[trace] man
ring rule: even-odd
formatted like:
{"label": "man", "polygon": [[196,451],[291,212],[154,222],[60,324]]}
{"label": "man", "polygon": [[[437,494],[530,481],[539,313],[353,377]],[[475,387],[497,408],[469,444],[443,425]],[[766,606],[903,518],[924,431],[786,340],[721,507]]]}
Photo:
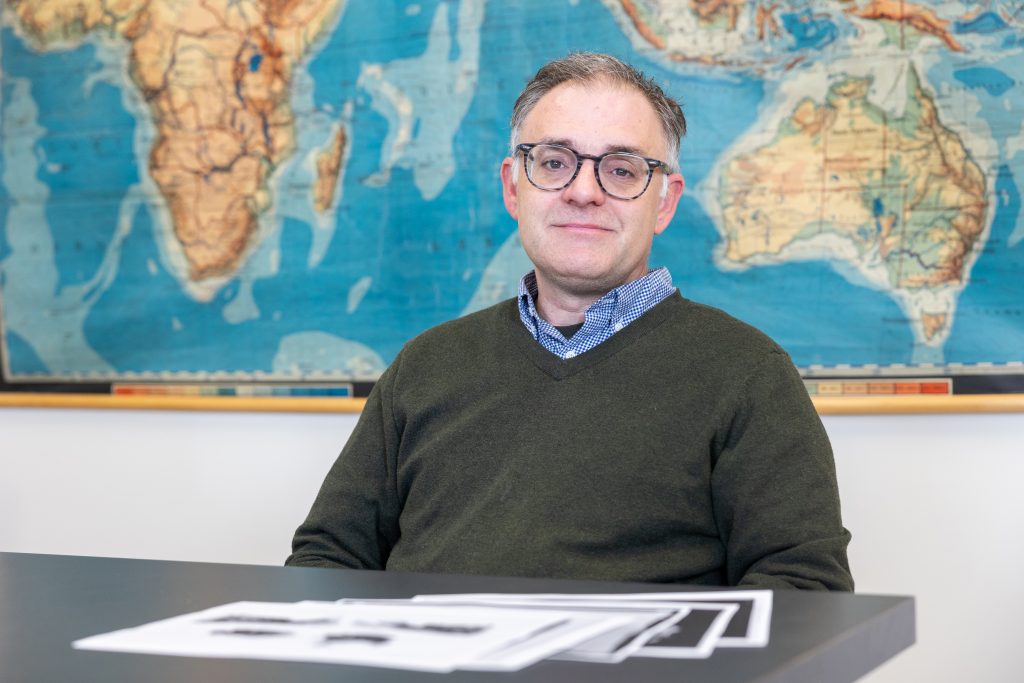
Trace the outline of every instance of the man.
{"label": "man", "polygon": [[407,344],[376,385],[356,428],[295,536],[288,564],[440,572],[852,590],[832,456],[826,435],[790,359],[771,339],[721,312],[681,298],[666,269],[647,271],[652,241],[671,222],[685,182],[676,167],[685,122],[679,105],[633,68],[607,55],[579,53],[543,66],[518,99],[513,112],[511,154],[500,166],[504,200],[535,269],[522,280],[519,297],[429,330]]}

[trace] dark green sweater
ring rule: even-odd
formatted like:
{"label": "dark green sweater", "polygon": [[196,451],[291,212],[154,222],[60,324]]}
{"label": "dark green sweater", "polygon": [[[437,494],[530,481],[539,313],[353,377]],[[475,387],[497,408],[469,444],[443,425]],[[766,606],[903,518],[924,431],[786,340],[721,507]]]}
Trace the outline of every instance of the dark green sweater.
{"label": "dark green sweater", "polygon": [[846,555],[849,533],[842,527],[832,453],[823,427],[788,356],[765,335],[717,310],[687,301],[676,293],[590,352],[565,361],[541,347],[523,328],[514,299],[437,327],[409,342],[376,385],[353,434],[326,479],[306,521],[297,530],[288,564],[439,572],[853,590]]}

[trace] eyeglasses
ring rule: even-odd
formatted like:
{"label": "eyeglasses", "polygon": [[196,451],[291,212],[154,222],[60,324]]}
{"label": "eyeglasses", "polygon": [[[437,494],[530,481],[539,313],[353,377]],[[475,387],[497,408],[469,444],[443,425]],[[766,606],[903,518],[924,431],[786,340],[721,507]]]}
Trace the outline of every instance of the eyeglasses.
{"label": "eyeglasses", "polygon": [[630,200],[640,197],[646,190],[656,169],[661,168],[669,172],[667,164],[658,160],[624,152],[610,152],[597,156],[583,154],[565,146],[553,144],[518,144],[516,150],[523,153],[527,178],[536,188],[547,191],[557,191],[566,188],[576,179],[584,160],[594,161],[595,176],[600,187],[606,194],[617,199]]}

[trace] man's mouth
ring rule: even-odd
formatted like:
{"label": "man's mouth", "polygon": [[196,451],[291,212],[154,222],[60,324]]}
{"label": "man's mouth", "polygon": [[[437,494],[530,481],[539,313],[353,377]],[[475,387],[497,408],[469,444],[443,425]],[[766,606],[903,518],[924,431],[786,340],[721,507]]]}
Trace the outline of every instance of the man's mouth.
{"label": "man's mouth", "polygon": [[567,221],[569,222],[555,223],[552,227],[582,232],[603,232],[610,231],[610,229],[601,225],[587,222],[577,221]]}

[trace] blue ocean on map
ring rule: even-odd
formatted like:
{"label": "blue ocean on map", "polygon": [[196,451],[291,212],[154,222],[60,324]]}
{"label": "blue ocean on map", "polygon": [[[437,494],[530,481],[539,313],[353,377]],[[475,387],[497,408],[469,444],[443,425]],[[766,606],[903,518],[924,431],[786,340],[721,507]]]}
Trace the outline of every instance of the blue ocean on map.
{"label": "blue ocean on map", "polygon": [[[319,130],[324,121],[343,120],[350,135],[343,179],[328,227],[313,224],[308,189],[294,185],[313,150],[302,136],[294,158],[285,162],[274,187],[273,232],[240,270],[205,301],[186,290],[166,259],[166,221],[145,164],[154,133],[145,106],[124,73],[127,48],[96,36],[72,46],[40,51],[9,27],[2,30],[3,125],[19,135],[5,135],[0,168],[0,285],[3,289],[4,370],[8,379],[113,377],[272,376],[288,361],[307,371],[332,372],[332,358],[302,359],[327,339],[338,354],[367,350],[386,366],[413,335],[465,312],[517,228],[503,207],[497,169],[508,150],[508,119],[516,94],[541,64],[570,50],[599,49],[629,60],[682,99],[690,132],[682,144],[680,164],[688,185],[675,220],[654,243],[651,265],[668,265],[683,296],[723,309],[771,334],[803,368],[932,363],[1013,363],[1024,359],[1024,248],[1020,189],[1024,144],[1020,141],[1021,77],[1020,37],[993,11],[952,21],[954,35],[1003,46],[982,59],[937,48],[924,63],[927,86],[940,97],[967,97],[979,123],[966,132],[992,141],[978,162],[992,182],[991,226],[957,302],[951,330],[942,346],[925,348],[895,296],[869,284],[846,265],[817,259],[723,271],[713,258],[723,238],[701,190],[716,186],[720,154],[760,125],[777,89],[771,80],[800,75],[818,59],[834,59],[858,33],[837,13],[810,11],[808,3],[786,3],[778,13],[784,54],[797,54],[808,63],[736,70],[674,64],[630,32],[626,19],[602,3],[541,0],[486,4],[479,30],[475,89],[466,109],[411,82],[405,85],[411,102],[428,103],[462,122],[448,138],[438,132],[437,121],[419,111],[408,133],[418,151],[455,162],[432,195],[431,168],[410,158],[387,159],[396,139],[397,116],[366,75],[434,68],[427,58],[438,40],[436,17],[445,17],[446,64],[468,58],[470,36],[457,2],[386,3],[353,0],[304,64],[293,101],[300,131]],[[888,207],[875,197],[864,239],[879,231]],[[254,73],[265,67],[266,56],[255,53],[244,65]]]}
{"label": "blue ocean on map", "polygon": [[795,41],[792,49],[799,50],[810,48],[822,48],[835,40],[838,35],[838,27],[826,16],[815,16],[809,8],[797,13],[786,13],[781,16],[784,28],[794,37]]}
{"label": "blue ocean on map", "polygon": [[1024,274],[1018,249],[1010,246],[1010,237],[1021,219],[1021,195],[1018,181],[1008,166],[1001,166],[996,177],[995,193],[998,201],[988,248],[979,260],[972,273],[972,279],[978,286],[968,286],[961,296],[957,319],[946,346],[949,362],[969,362],[976,349],[985,347],[992,362],[1009,363],[1019,361],[1024,344],[1024,318],[1020,306],[1020,292],[1018,288],[998,286],[993,287],[979,286],[984,284],[1019,282]]}
{"label": "blue ocean on map", "polygon": [[957,80],[972,88],[984,88],[990,96],[998,97],[1002,95],[1015,85],[1015,81],[1004,72],[990,67],[971,67],[954,72]]}
{"label": "blue ocean on map", "polygon": [[970,33],[974,32],[984,34],[993,33],[1007,28],[1007,24],[997,13],[989,11],[979,13],[971,19],[963,20],[958,20],[953,23],[954,31],[958,33]]}
{"label": "blue ocean on map", "polygon": [[[0,183],[0,226],[6,225],[7,220],[8,208],[11,198],[4,183]],[[7,239],[5,230],[0,230],[0,262],[4,261],[10,253],[10,246]],[[12,89],[8,83],[4,82],[0,82],[0,102],[6,101],[11,97]],[[2,178],[6,169],[6,160],[4,155],[0,155],[0,178]],[[3,285],[3,274],[0,270],[0,289]]]}

